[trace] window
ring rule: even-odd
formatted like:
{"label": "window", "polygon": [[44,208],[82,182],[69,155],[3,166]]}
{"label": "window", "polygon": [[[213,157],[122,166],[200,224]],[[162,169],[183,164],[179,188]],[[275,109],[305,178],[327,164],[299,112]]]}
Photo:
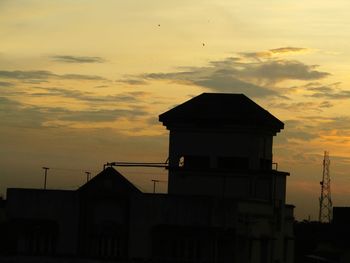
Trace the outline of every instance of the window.
{"label": "window", "polygon": [[185,159],[184,156],[181,156],[179,160],[179,165],[177,166],[181,167],[184,167],[184,163]]}
{"label": "window", "polygon": [[210,168],[210,157],[208,156],[202,156],[190,155],[186,155],[179,158],[179,167],[193,169],[205,169]]}
{"label": "window", "polygon": [[228,156],[224,157],[219,157],[218,160],[218,168],[222,169],[233,170],[242,170],[249,169],[249,158],[247,157]]}

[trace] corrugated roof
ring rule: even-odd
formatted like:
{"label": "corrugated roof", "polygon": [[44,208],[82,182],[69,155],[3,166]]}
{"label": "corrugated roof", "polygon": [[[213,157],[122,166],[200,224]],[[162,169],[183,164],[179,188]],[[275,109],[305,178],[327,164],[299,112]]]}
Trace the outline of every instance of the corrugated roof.
{"label": "corrugated roof", "polygon": [[186,124],[203,125],[207,126],[212,125],[215,127],[220,124],[225,125],[235,125],[259,127],[264,127],[277,132],[284,128],[284,124],[274,116],[244,95],[240,94],[212,93],[204,93],[191,99],[160,115],[158,120],[168,127],[173,127],[179,124],[181,125]]}

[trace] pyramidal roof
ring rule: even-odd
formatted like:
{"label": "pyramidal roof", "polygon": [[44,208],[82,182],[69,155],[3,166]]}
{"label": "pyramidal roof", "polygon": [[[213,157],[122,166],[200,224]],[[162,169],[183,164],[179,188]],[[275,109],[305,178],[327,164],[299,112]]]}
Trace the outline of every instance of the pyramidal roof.
{"label": "pyramidal roof", "polygon": [[277,132],[284,128],[284,124],[266,110],[244,95],[243,94],[211,93],[204,93],[187,101],[160,115],[159,120],[169,129],[176,127],[180,127],[184,125],[196,125],[202,127],[219,127],[220,125],[227,126],[240,126],[261,127],[272,131]]}
{"label": "pyramidal roof", "polygon": [[78,191],[106,192],[118,194],[139,193],[142,192],[129,181],[120,173],[112,167],[108,167],[98,174],[93,178],[78,189]]}

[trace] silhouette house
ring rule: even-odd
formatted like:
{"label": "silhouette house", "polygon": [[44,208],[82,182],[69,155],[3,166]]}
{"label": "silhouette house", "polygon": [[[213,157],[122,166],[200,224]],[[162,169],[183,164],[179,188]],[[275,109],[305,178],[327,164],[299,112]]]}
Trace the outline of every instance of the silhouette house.
{"label": "silhouette house", "polygon": [[293,206],[285,203],[287,173],[272,168],[272,139],[285,125],[268,112],[242,94],[218,94],[204,93],[160,115],[159,119],[170,132],[168,176],[168,194],[157,194],[143,193],[134,186],[115,169],[108,167],[76,191],[25,189],[8,189],[6,209],[11,236],[12,253],[25,255],[72,256],[89,258],[160,262],[211,262],[288,263],[293,262]]}

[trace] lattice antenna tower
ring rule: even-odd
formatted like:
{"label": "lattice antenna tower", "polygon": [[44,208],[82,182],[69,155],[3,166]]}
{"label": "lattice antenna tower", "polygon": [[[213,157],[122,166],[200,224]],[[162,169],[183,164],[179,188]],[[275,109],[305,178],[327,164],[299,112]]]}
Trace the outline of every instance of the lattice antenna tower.
{"label": "lattice antenna tower", "polygon": [[319,200],[319,222],[326,223],[330,223],[332,218],[332,209],[331,190],[330,169],[330,165],[329,152],[325,150],[324,155],[323,164],[323,168],[322,181],[320,182],[321,188],[321,194]]}

